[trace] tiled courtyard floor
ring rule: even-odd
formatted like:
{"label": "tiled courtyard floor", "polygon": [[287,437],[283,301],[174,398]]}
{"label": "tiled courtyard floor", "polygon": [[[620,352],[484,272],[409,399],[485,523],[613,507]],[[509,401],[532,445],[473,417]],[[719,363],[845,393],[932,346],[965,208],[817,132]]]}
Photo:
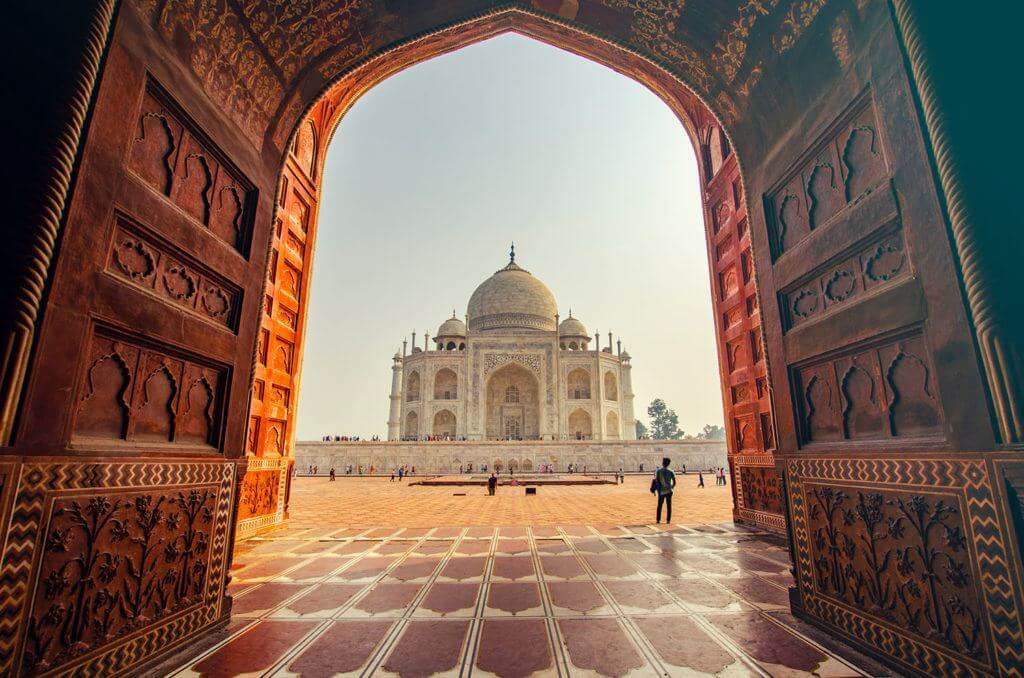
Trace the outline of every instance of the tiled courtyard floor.
{"label": "tiled courtyard floor", "polygon": [[[326,517],[345,526],[383,526],[416,527],[489,525],[493,526],[591,524],[629,524],[654,522],[655,501],[649,491],[650,475],[627,476],[623,485],[541,486],[535,495],[527,496],[523,487],[499,486],[495,497],[488,497],[483,486],[455,487],[408,486],[408,481],[390,482],[388,478],[340,478],[332,484],[326,477],[299,477],[293,482],[289,527],[320,526]],[[731,520],[731,488],[714,485],[713,477],[705,477],[706,488],[698,489],[695,475],[679,475],[675,497],[673,522],[685,524]]]}
{"label": "tiled courtyard floor", "polygon": [[378,480],[298,479],[292,497],[293,517],[287,526],[237,545],[230,592],[234,597],[234,618],[218,642],[172,674],[183,676],[331,676],[335,675],[462,676],[852,676],[878,673],[867,661],[846,649],[835,655],[836,644],[789,615],[787,589],[791,582],[787,552],[782,539],[734,525],[729,519],[729,488],[682,489],[672,525],[652,525],[653,502],[644,478],[633,478],[623,487],[543,488],[536,498],[511,488],[492,498],[477,495],[451,497],[453,488],[400,488]]}

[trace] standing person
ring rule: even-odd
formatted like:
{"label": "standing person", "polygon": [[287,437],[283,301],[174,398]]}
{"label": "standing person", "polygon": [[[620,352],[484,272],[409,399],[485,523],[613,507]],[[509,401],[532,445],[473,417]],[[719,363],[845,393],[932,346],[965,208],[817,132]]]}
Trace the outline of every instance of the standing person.
{"label": "standing person", "polygon": [[727,477],[726,470],[723,466],[721,474],[722,485],[727,487]]}
{"label": "standing person", "polygon": [[403,480],[404,472],[404,466],[400,466],[398,470],[398,479],[400,483]]}
{"label": "standing person", "polygon": [[336,475],[335,468],[331,467],[329,474],[330,476],[329,480],[333,483],[336,479]]}
{"label": "standing person", "polygon": [[390,476],[390,481],[388,482],[394,482],[395,480],[395,470],[396,469],[392,468]]}
{"label": "standing person", "polygon": [[494,473],[492,472],[489,477],[487,482],[488,492],[489,496],[494,496],[496,491],[497,479]]}
{"label": "standing person", "polygon": [[369,472],[371,476],[374,475],[375,471],[375,467],[372,465],[371,464]]}
{"label": "standing person", "polygon": [[704,488],[704,484],[703,473],[700,471],[698,471],[698,488]]}
{"label": "standing person", "polygon": [[657,493],[658,499],[656,514],[656,524],[660,523],[663,503],[666,507],[666,524],[671,523],[672,503],[672,493],[676,482],[675,475],[670,468],[670,458],[663,458],[661,468],[657,470],[651,486],[651,491]]}

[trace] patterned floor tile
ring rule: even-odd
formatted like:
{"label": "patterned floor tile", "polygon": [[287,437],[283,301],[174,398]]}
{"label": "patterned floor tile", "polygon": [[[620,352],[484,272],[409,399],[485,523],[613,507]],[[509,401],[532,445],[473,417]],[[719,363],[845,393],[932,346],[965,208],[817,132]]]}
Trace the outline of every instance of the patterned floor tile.
{"label": "patterned floor tile", "polygon": [[447,617],[451,616],[460,617],[473,615],[481,588],[479,584],[469,583],[435,582],[417,608],[416,612],[417,616],[436,616]]}
{"label": "patterned floor tile", "polygon": [[199,676],[206,678],[226,678],[246,674],[258,674],[269,669],[281,659],[292,647],[317,626],[317,622],[263,620],[253,625],[184,672],[184,675]]}
{"label": "patterned floor tile", "polygon": [[417,676],[444,675],[458,669],[470,622],[461,620],[424,620],[409,622],[382,666],[386,671],[403,676]]}
{"label": "patterned floor tile", "polygon": [[596,618],[592,619],[562,619],[557,622],[567,647],[569,661],[574,668],[583,671],[591,671],[604,676],[627,676],[646,668],[647,664],[637,648],[629,638],[618,620],[611,618]]}
{"label": "patterned floor tile", "polygon": [[534,615],[543,614],[543,610],[539,585],[535,582],[525,583],[505,583],[500,582],[490,584],[486,601],[485,614],[491,616],[520,615]]}
{"label": "patterned floor tile", "polygon": [[[784,538],[729,523],[730,488],[683,489],[678,496],[675,525],[650,525],[652,506],[644,478],[630,479],[623,485],[592,488],[549,488],[527,500],[521,492],[453,497],[449,491],[352,479],[335,483],[298,479],[293,487],[291,523],[236,545],[229,592],[234,598],[233,615],[222,642],[183,665],[177,675],[205,676],[452,675],[494,675],[503,677],[692,675],[805,677],[812,674],[832,678],[857,674],[849,662],[869,666],[850,649],[841,649],[844,659],[821,648],[827,637],[789,615],[787,589],[792,583]],[[339,516],[337,525],[325,525],[325,516]]]}
{"label": "patterned floor tile", "polygon": [[650,642],[663,661],[680,672],[687,670],[709,675],[750,676],[758,675],[756,671],[745,665],[706,633],[700,627],[694,620],[688,617],[672,615],[653,617],[635,617],[633,621]]}
{"label": "patterned floor tile", "polygon": [[286,673],[307,678],[328,678],[334,676],[355,674],[364,668],[374,651],[381,643],[395,622],[391,620],[345,620],[334,622],[293,660],[286,667]]}

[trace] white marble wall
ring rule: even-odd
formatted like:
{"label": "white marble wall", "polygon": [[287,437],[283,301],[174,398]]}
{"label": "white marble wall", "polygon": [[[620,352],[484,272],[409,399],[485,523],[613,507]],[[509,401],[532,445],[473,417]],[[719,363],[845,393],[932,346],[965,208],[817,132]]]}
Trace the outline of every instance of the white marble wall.
{"label": "white marble wall", "polygon": [[665,456],[671,458],[673,469],[685,464],[688,469],[705,469],[726,465],[726,441],[668,441],[640,440],[636,441],[548,441],[526,442],[476,441],[454,442],[340,442],[298,441],[295,448],[296,466],[300,475],[307,473],[310,465],[317,465],[320,474],[328,473],[331,467],[341,474],[349,464],[368,473],[371,465],[380,473],[404,464],[416,467],[417,473],[457,473],[460,466],[471,462],[477,471],[484,462],[492,469],[499,459],[505,469],[514,460],[519,471],[534,470],[547,463],[554,464],[557,471],[564,472],[570,462],[591,472],[624,470],[628,472],[636,471],[642,462],[646,471],[655,469]]}

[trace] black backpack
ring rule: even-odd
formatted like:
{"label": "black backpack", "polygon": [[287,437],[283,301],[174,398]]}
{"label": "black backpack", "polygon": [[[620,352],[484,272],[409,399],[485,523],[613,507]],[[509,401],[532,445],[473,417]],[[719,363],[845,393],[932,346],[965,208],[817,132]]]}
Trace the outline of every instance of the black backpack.
{"label": "black backpack", "polygon": [[657,492],[660,487],[658,472],[657,471],[652,479],[650,487],[650,491],[652,494]]}

